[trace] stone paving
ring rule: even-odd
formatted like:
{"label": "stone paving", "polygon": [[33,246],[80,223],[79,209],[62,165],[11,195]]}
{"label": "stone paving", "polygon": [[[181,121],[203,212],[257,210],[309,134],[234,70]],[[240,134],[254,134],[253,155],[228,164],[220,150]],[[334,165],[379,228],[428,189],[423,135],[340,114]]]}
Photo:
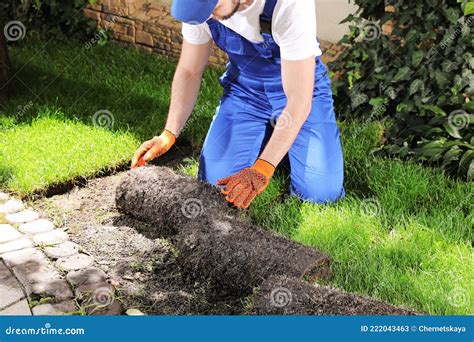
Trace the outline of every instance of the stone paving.
{"label": "stone paving", "polygon": [[0,315],[118,315],[122,313],[122,306],[117,297],[114,281],[109,278],[104,271],[99,268],[95,267],[94,259],[89,255],[78,245],[70,240],[67,232],[55,227],[54,223],[45,218],[41,218],[38,213],[30,209],[20,200],[14,198],[0,191]]}

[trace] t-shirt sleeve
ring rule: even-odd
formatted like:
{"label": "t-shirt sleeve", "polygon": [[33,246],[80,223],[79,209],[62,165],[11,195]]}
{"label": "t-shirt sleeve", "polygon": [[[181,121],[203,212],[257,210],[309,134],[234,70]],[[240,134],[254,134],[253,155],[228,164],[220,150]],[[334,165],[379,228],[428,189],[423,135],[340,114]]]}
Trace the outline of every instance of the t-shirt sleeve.
{"label": "t-shirt sleeve", "polygon": [[322,55],[317,38],[315,0],[285,0],[283,1],[278,1],[274,12],[272,24],[273,36],[281,51],[281,58],[289,60],[302,60],[313,56],[318,56]]}
{"label": "t-shirt sleeve", "polygon": [[182,33],[183,37],[188,43],[197,45],[202,44],[208,43],[211,39],[211,33],[208,24],[206,23],[195,25],[188,24],[183,22],[182,29]]}

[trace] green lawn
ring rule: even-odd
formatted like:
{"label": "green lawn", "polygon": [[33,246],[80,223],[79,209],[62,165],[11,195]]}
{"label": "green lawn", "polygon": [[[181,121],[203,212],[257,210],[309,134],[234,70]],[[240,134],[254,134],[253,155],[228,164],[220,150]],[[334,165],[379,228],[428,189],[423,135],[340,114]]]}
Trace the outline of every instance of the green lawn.
{"label": "green lawn", "polygon": [[[265,193],[259,197],[248,213],[256,223],[326,252],[333,258],[333,276],[331,284],[353,292],[367,294],[397,304],[412,306],[432,314],[474,314],[474,256],[472,247],[473,231],[473,184],[453,181],[445,177],[442,173],[416,164],[373,157],[369,151],[379,144],[384,129],[380,123],[341,125],[346,163],[346,199],[336,204],[323,206],[302,202],[288,195],[288,176],[280,173],[276,176]],[[90,177],[103,170],[127,163],[139,142],[161,131],[167,112],[170,84],[175,65],[170,61],[113,45],[88,49],[76,42],[56,42],[28,41],[11,49],[11,57],[16,70],[15,87],[17,91],[12,100],[0,104],[0,188],[24,195],[82,176]],[[202,142],[221,92],[217,80],[220,71],[210,70],[205,75],[202,92],[193,118],[182,136],[198,148]],[[195,161],[181,167],[184,172],[195,175],[198,166]]]}
{"label": "green lawn", "polygon": [[[111,44],[101,47],[86,48],[78,42],[30,41],[11,48],[11,57],[16,74],[14,85],[16,93],[11,101],[0,104],[0,186],[22,195],[41,190],[50,185],[80,175],[92,175],[98,171],[124,162],[130,159],[139,142],[161,132],[167,113],[171,81],[175,66],[172,61],[161,59]],[[197,114],[182,136],[196,144],[200,144],[214,113],[211,109],[218,101],[221,92],[216,83],[218,72],[210,69],[205,76],[203,91],[196,110]],[[39,118],[48,117],[47,121],[34,121]]]}

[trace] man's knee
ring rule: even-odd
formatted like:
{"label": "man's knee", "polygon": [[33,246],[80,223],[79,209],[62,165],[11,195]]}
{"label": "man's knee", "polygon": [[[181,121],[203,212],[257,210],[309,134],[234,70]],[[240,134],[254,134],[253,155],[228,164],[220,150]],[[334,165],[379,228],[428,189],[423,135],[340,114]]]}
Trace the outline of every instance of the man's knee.
{"label": "man's knee", "polygon": [[343,185],[344,172],[328,175],[312,174],[305,174],[305,176],[301,178],[296,177],[292,178],[291,193],[299,197],[304,200],[317,203],[331,203],[345,197],[345,191]]}

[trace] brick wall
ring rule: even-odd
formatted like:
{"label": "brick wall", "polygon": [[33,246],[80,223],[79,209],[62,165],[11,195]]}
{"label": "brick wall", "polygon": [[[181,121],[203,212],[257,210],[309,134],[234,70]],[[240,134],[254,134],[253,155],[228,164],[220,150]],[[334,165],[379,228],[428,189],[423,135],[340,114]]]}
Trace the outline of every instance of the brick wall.
{"label": "brick wall", "polygon": [[[175,58],[179,57],[182,42],[181,31],[181,24],[175,21],[169,14],[169,1],[129,0],[99,0],[96,5],[91,5],[84,11],[84,15],[98,21],[98,27],[108,29],[111,33],[115,40],[133,45],[149,53],[155,53],[168,56]],[[331,61],[342,51],[342,47],[326,41],[321,41],[321,46],[324,53],[323,58],[325,62]],[[227,59],[225,53],[214,47],[210,61],[211,65],[220,66],[224,65]]]}

